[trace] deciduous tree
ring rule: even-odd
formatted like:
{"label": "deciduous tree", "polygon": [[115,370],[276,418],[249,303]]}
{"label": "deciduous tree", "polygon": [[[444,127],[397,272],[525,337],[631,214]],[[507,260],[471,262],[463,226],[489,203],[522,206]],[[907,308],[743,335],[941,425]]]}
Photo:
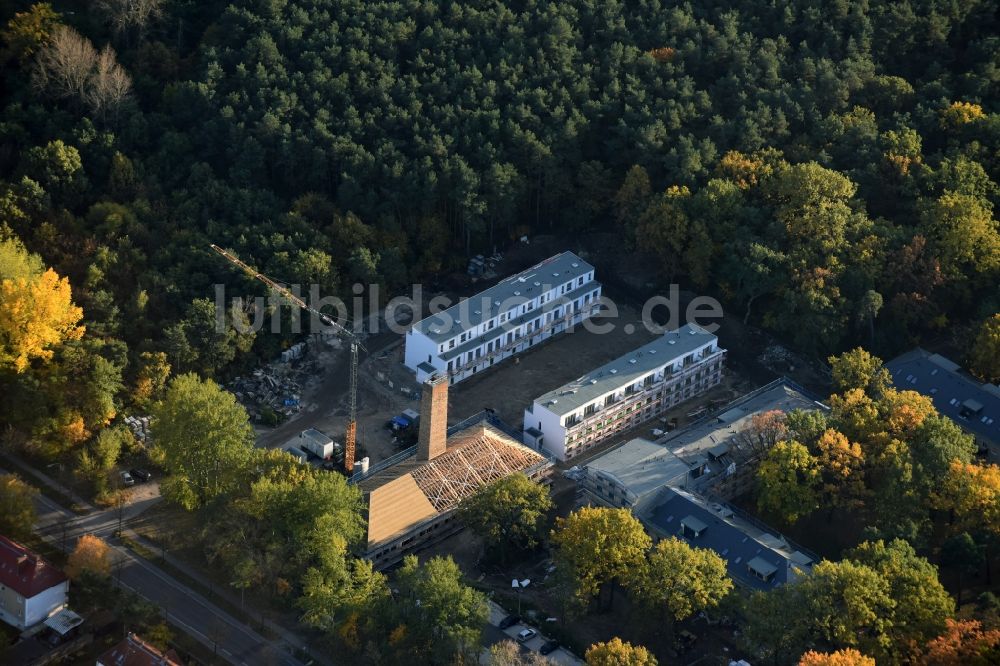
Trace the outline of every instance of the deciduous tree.
{"label": "deciduous tree", "polygon": [[569,576],[574,587],[574,597],[580,603],[585,603],[596,597],[604,585],[619,583],[628,584],[641,568],[652,541],[639,522],[628,509],[584,507],[574,512],[564,519],[558,518],[552,536],[552,543],[557,548],[556,557],[557,563]]}
{"label": "deciduous tree", "polygon": [[99,537],[89,534],[85,534],[79,538],[74,550],[69,556],[65,570],[68,577],[75,580],[85,573],[100,577],[106,577],[110,575],[113,562],[110,548],[106,542]]}
{"label": "deciduous tree", "polygon": [[152,411],[151,433],[157,452],[170,476],[161,485],[164,496],[189,510],[201,507],[207,502],[234,488],[243,475],[252,455],[254,435],[247,413],[231,394],[210,380],[201,380],[194,373],[177,376],[171,383],[165,397]]}
{"label": "deciduous tree", "polygon": [[848,648],[827,653],[823,653],[815,651],[810,651],[802,655],[797,666],[875,666],[876,662],[874,658],[869,657],[852,648]]}
{"label": "deciduous tree", "polygon": [[832,376],[835,392],[844,393],[853,389],[858,389],[862,390],[871,397],[877,399],[891,386],[891,377],[883,365],[882,360],[860,347],[839,355],[829,357],[828,361],[832,367]]}
{"label": "deciduous tree", "polygon": [[487,548],[498,550],[504,560],[509,548],[525,550],[536,547],[547,512],[552,508],[552,502],[547,488],[532,481],[523,474],[516,474],[504,478],[484,487],[473,496],[463,501],[459,509],[460,518],[474,532],[484,539]]}
{"label": "deciduous tree", "polygon": [[987,319],[981,324],[969,353],[970,369],[985,382],[1000,383],[1000,312]]}
{"label": "deciduous tree", "polygon": [[641,570],[630,583],[631,595],[657,614],[665,616],[669,623],[686,619],[695,613],[716,606],[734,586],[728,575],[725,561],[711,549],[690,547],[685,541],[672,537],[658,542],[649,554]]}
{"label": "deciduous tree", "polygon": [[[83,315],[82,309],[73,304],[71,287],[67,278],[60,278],[51,268],[39,274],[31,274],[39,265],[38,260],[16,250],[13,241],[0,241],[0,255],[9,257],[0,267],[16,277],[0,276],[0,366],[20,372],[26,371],[33,359],[52,359],[54,349],[66,341],[80,339],[85,329],[79,323]],[[21,254],[20,262],[12,260]]]}
{"label": "deciduous tree", "polygon": [[596,643],[590,646],[584,655],[587,666],[657,666],[658,662],[654,656],[643,646],[634,646],[628,642],[624,642],[616,636],[609,641]]}
{"label": "deciduous tree", "polygon": [[954,620],[948,619],[945,631],[936,638],[928,642],[920,657],[919,663],[929,666],[984,666],[995,663],[1000,654],[1000,629],[985,629],[978,620]]}
{"label": "deciduous tree", "polygon": [[38,495],[38,491],[13,474],[0,474],[0,533],[16,539],[22,539],[29,535],[32,531],[36,516],[34,505],[34,499]]}
{"label": "deciduous tree", "polygon": [[820,482],[820,464],[802,443],[792,440],[779,442],[773,446],[763,458],[756,473],[757,485],[757,504],[761,511],[774,515],[784,522],[792,523],[815,510],[818,504],[818,490]]}

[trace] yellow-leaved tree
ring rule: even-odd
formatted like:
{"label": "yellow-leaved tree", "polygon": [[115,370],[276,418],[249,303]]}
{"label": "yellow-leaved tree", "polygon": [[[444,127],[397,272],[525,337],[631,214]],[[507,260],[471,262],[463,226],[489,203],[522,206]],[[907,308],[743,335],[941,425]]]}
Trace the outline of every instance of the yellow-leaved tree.
{"label": "yellow-leaved tree", "polygon": [[86,534],[80,537],[74,550],[69,556],[65,570],[68,577],[74,580],[78,579],[82,574],[87,573],[101,577],[107,577],[111,574],[112,560],[111,549],[105,541],[99,537],[90,534]]}
{"label": "yellow-leaved tree", "polygon": [[657,666],[657,659],[643,646],[635,646],[616,637],[609,641],[596,643],[585,652],[585,661],[588,666]]}
{"label": "yellow-leaved tree", "polygon": [[51,269],[41,270],[41,264],[37,257],[28,253],[18,240],[0,240],[0,368],[12,369],[18,373],[25,372],[33,359],[51,359],[54,348],[67,340],[81,339],[85,330],[79,323],[83,315],[82,309],[73,304],[70,284],[67,278],[62,278]]}

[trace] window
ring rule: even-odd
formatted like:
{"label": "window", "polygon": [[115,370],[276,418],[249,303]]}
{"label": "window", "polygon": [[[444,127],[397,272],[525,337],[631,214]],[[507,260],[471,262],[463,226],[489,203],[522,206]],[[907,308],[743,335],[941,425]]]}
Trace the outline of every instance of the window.
{"label": "window", "polygon": [[455,346],[455,340],[453,339],[449,341],[449,349],[453,349]]}
{"label": "window", "polygon": [[584,412],[584,416],[588,416],[596,413],[597,409],[597,404],[591,404],[586,406]]}

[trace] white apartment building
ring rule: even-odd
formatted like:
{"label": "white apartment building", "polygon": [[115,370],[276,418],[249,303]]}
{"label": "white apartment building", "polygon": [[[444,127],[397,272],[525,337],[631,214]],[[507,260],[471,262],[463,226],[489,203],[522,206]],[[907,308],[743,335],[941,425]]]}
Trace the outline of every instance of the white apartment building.
{"label": "white apartment building", "polygon": [[720,383],[725,350],[718,347],[718,338],[698,326],[687,324],[563,386],[538,397],[524,413],[524,443],[550,452],[559,460],[568,460],[613,435],[636,425]]}
{"label": "white apartment building", "polygon": [[496,285],[447,309],[415,323],[406,334],[404,364],[416,373],[416,380],[422,383],[434,375],[448,373],[452,383],[456,383],[575,325],[598,311],[601,285],[594,280],[594,268],[571,252],[563,252],[500,282]]}

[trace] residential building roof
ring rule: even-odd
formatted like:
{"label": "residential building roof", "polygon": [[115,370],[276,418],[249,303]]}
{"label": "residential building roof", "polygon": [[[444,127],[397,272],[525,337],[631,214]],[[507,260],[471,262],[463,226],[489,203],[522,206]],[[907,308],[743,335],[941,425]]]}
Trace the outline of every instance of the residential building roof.
{"label": "residential building roof", "polygon": [[707,416],[684,428],[667,434],[661,441],[677,455],[686,459],[701,458],[709,453],[719,458],[728,452],[726,445],[733,437],[746,427],[754,415],[774,410],[778,410],[787,413],[797,409],[808,410],[829,409],[806,390],[785,378],[780,378],[741,397],[713,415]]}
{"label": "residential building roof", "polygon": [[517,274],[503,279],[497,284],[449,308],[443,312],[432,315],[414,324],[412,329],[422,333],[437,342],[443,342],[494,317],[507,310],[530,300],[555,286],[588,274],[594,267],[571,252],[563,252]]}
{"label": "residential building roof", "polygon": [[[764,526],[724,504],[708,502],[700,497],[675,488],[664,489],[662,497],[643,518],[663,537],[675,536],[695,547],[710,548],[727,561],[727,570],[733,579],[745,585],[758,589],[767,590],[797,579],[800,575],[809,571],[816,557],[803,551],[779,535],[768,530]],[[681,522],[688,530],[681,531]]]}
{"label": "residential building roof", "polygon": [[918,348],[901,355],[886,364],[896,387],[901,390],[913,390],[929,397],[940,414],[952,419],[963,428],[989,441],[1000,444],[1000,387],[980,383],[960,372],[960,367],[945,357]]}
{"label": "residential building roof", "polygon": [[627,492],[639,499],[688,474],[691,468],[689,463],[679,458],[665,446],[637,437],[588,462],[585,467],[588,474],[597,477],[606,476],[625,488]]}
{"label": "residential building roof", "polygon": [[527,471],[537,465],[549,463],[545,457],[489,424],[481,422],[448,436],[446,452],[429,461],[412,456],[372,474],[357,484],[368,496],[368,547],[373,548],[401,536],[420,523],[452,509],[485,485],[516,472]]}
{"label": "residential building roof", "polygon": [[10,539],[0,535],[0,584],[13,590],[24,598],[31,598],[50,588],[67,580],[64,573],[31,551]]}
{"label": "residential building roof", "polygon": [[115,646],[102,654],[98,659],[99,666],[182,666],[176,654],[171,649],[164,652],[143,640],[131,632],[127,637]]}
{"label": "residential building roof", "polygon": [[690,353],[702,346],[716,340],[716,336],[693,324],[688,324],[668,333],[574,380],[535,399],[535,403],[543,406],[554,414],[563,415],[571,413],[617,388],[633,383],[656,369]]}

